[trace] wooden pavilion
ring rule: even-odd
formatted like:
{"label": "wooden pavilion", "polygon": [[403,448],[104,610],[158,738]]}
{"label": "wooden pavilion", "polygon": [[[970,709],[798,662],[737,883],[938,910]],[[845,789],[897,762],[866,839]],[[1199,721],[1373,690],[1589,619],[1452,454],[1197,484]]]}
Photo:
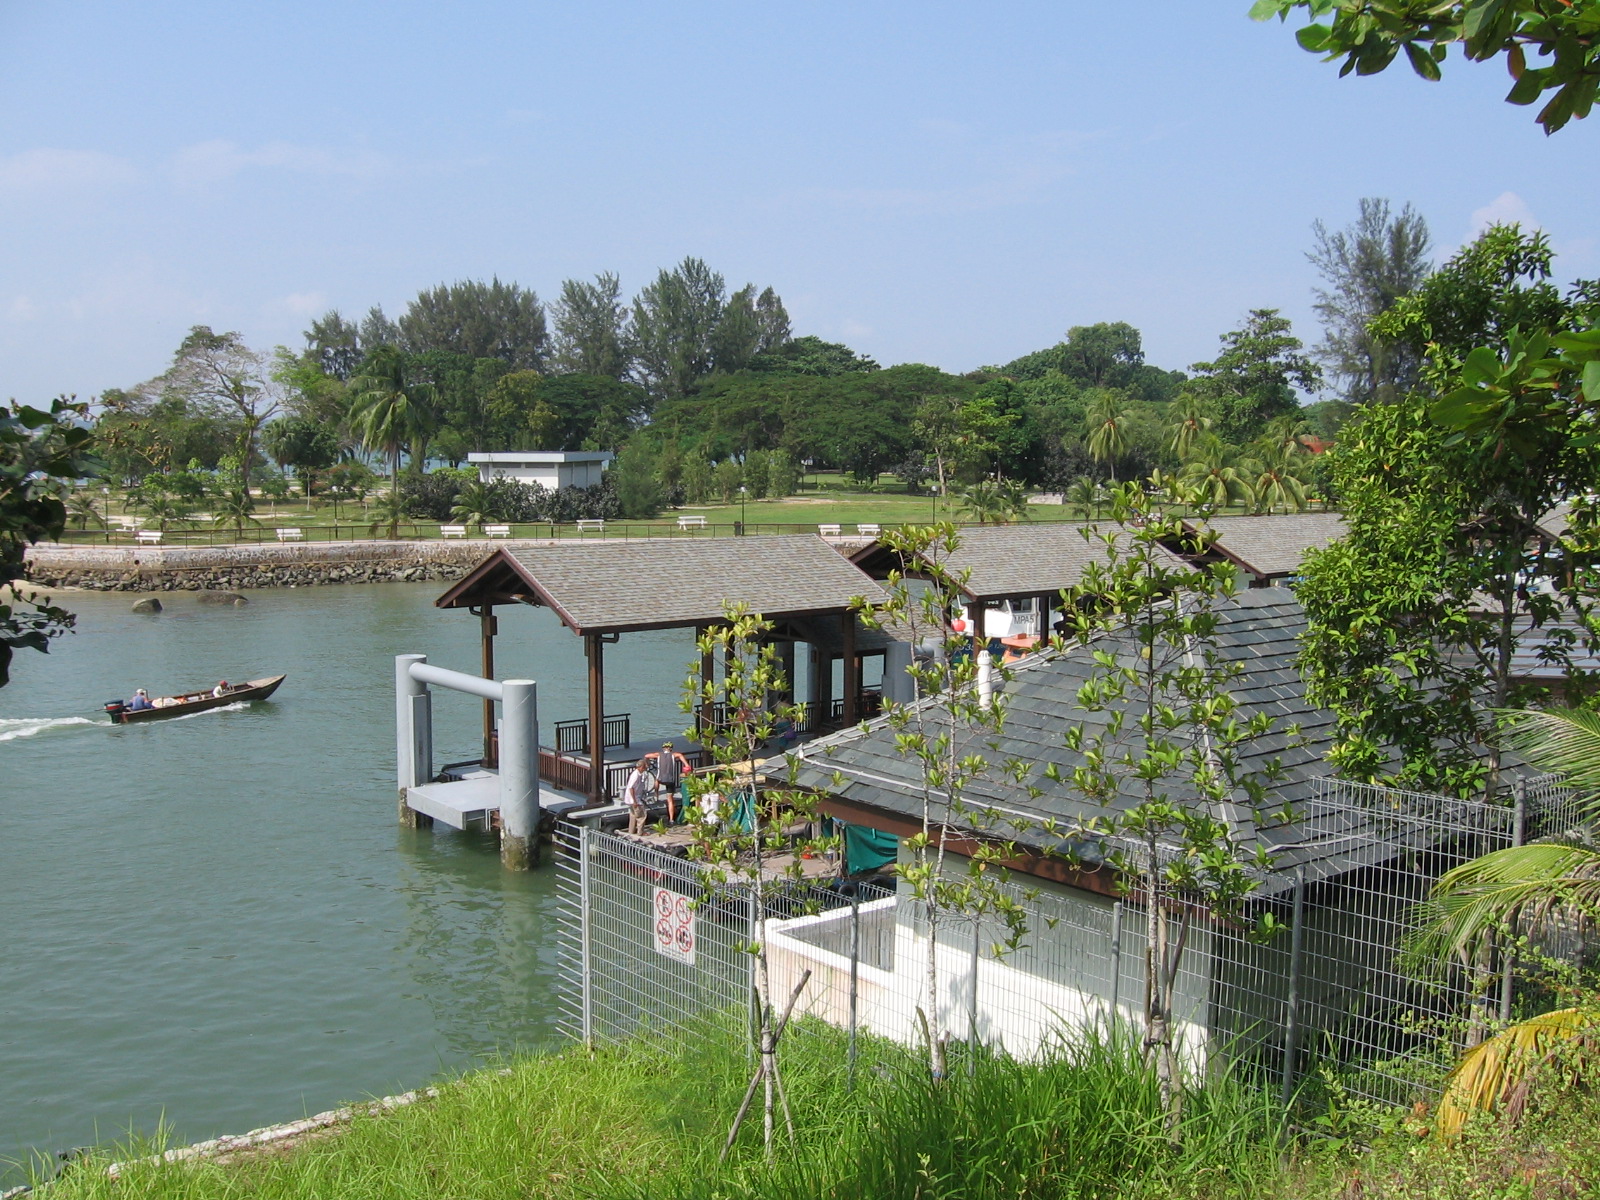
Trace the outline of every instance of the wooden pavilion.
{"label": "wooden pavilion", "polygon": [[[584,644],[587,663],[587,718],[578,744],[540,747],[540,774],[555,785],[584,792],[598,804],[616,788],[607,777],[606,747],[619,745],[617,731],[606,728],[604,647],[630,632],[691,627],[698,634],[723,622],[727,602],[743,603],[775,624],[770,640],[777,644],[788,678],[794,680],[794,644],[807,643],[809,725],[856,724],[870,701],[862,684],[864,658],[886,654],[890,639],[880,632],[863,628],[854,612],[860,597],[874,603],[885,596],[878,584],[818,535],[683,540],[643,539],[498,548],[435,601],[437,607],[468,610],[480,619],[483,677],[494,678],[495,606],[526,605],[548,607]],[[493,704],[484,701],[484,765],[495,766]],[[842,697],[834,703],[833,662],[844,663]],[[697,721],[703,736],[715,715],[703,709]],[[703,655],[702,678],[710,682],[714,663]],[[674,581],[666,590],[640,581]]]}

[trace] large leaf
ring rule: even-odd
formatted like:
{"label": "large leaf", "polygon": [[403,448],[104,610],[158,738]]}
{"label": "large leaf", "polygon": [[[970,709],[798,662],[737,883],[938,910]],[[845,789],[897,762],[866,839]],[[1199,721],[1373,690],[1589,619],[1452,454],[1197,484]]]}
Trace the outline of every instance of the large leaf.
{"label": "large leaf", "polygon": [[1566,1074],[1593,1074],[1600,1057],[1600,1012],[1590,1008],[1565,1008],[1521,1022],[1484,1041],[1466,1054],[1450,1076],[1437,1111],[1436,1133],[1447,1140],[1458,1136],[1471,1115],[1504,1108],[1507,1119],[1518,1119],[1526,1105],[1528,1090],[1536,1069],[1556,1061],[1568,1067]]}

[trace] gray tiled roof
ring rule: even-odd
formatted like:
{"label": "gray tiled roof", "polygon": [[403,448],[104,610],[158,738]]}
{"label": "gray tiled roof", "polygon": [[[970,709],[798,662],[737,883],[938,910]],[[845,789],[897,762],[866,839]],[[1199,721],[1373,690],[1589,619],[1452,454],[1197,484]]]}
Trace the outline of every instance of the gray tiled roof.
{"label": "gray tiled roof", "polygon": [[574,631],[610,631],[680,626],[721,619],[726,601],[742,601],[765,615],[841,612],[857,597],[881,598],[882,588],[817,535],[703,539],[654,539],[599,541],[552,546],[508,547],[498,551],[532,581]]}
{"label": "gray tiled roof", "polygon": [[[1106,562],[1104,543],[1094,536],[1084,537],[1088,522],[1051,522],[1047,523],[963,527],[959,532],[960,545],[947,558],[944,565],[955,575],[970,571],[965,590],[974,597],[989,598],[1036,595],[1055,592],[1078,585],[1085,568],[1092,562]],[[1158,547],[1156,553],[1165,556],[1168,552]],[[1182,565],[1174,555],[1172,565]]]}
{"label": "gray tiled roof", "polygon": [[1260,577],[1280,577],[1296,573],[1305,554],[1309,549],[1322,547],[1344,536],[1346,527],[1343,516],[1337,513],[1298,513],[1289,514],[1215,518],[1208,525],[1217,535],[1215,548]]}
{"label": "gray tiled roof", "polygon": [[[1308,706],[1295,658],[1306,617],[1288,589],[1257,589],[1243,592],[1220,609],[1215,644],[1221,656],[1242,663],[1244,672],[1230,689],[1246,717],[1265,711],[1275,720],[1274,731],[1246,748],[1241,756],[1245,769],[1261,770],[1276,758],[1283,771],[1270,788],[1269,811],[1254,815],[1245,804],[1234,811],[1236,838],[1247,852],[1261,845],[1273,853],[1277,876],[1304,862],[1317,878],[1357,865],[1330,852],[1294,848],[1303,839],[1298,826],[1281,824],[1281,806],[1311,804],[1314,778],[1331,773],[1323,758],[1332,729],[1332,716]],[[966,730],[963,749],[984,756],[994,767],[967,789],[966,804],[1051,819],[1068,829],[1095,815],[1130,808],[1142,798],[1132,793],[1118,797],[1106,810],[1073,789],[1068,781],[1080,757],[1065,746],[1064,735],[1072,724],[1103,722],[1104,716],[1077,709],[1074,698],[1083,682],[1098,669],[1087,647],[1039,653],[1015,665],[1013,678],[1005,684],[1005,719],[1001,732]],[[896,752],[894,731],[881,719],[804,745],[799,784],[898,816],[922,819],[918,764]],[[1005,828],[1001,835],[1049,848],[1058,842],[1042,830],[1020,833]],[[1096,645],[1126,659],[1134,652],[1132,639],[1112,635]],[[999,765],[1014,760],[1033,764],[1027,783],[1016,783]],[[1060,780],[1044,777],[1047,763],[1059,767]],[[1184,799],[1175,784],[1170,797]]]}

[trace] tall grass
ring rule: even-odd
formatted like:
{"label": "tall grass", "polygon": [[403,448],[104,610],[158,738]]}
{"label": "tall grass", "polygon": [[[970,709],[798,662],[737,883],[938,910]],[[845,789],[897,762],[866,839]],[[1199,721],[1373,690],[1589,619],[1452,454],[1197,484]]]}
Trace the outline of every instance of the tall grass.
{"label": "tall grass", "polygon": [[124,1146],[74,1164],[48,1191],[50,1199],[199,1200],[226,1197],[448,1198],[557,1197],[849,1198],[1218,1196],[1243,1194],[1255,1180],[1274,1173],[1283,1142],[1280,1121],[1268,1097],[1222,1076],[1191,1089],[1176,1140],[1167,1135],[1155,1080],[1141,1065],[1136,1039],[1122,1033],[1064,1040],[1051,1056],[1027,1064],[985,1054],[969,1064],[955,1056],[950,1078],[932,1083],[921,1056],[892,1046],[873,1045],[849,1091],[841,1036],[823,1025],[803,1025],[786,1040],[785,1074],[797,1126],[798,1146],[783,1144],[769,1165],[761,1149],[759,1121],[747,1128],[726,1165],[717,1161],[722,1141],[751,1069],[739,1038],[727,1032],[677,1045],[648,1039],[591,1057],[580,1052],[518,1061],[507,1073],[478,1072],[444,1086],[438,1099],[368,1117],[295,1148],[262,1153],[233,1162],[141,1163],[108,1181],[103,1166],[160,1147]]}

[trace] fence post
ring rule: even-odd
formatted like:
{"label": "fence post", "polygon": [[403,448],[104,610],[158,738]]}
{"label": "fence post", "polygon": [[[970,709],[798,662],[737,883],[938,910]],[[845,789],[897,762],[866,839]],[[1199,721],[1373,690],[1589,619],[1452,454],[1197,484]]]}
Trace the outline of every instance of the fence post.
{"label": "fence post", "polygon": [[851,905],[850,968],[848,1018],[849,1047],[848,1056],[847,1091],[854,1091],[858,1057],[858,991],[860,944],[860,902],[859,883],[852,890]]}
{"label": "fence post", "polygon": [[593,996],[591,930],[591,829],[586,822],[580,823],[578,833],[580,913],[580,1001],[582,1041],[592,1053],[594,1043],[593,1020]]}
{"label": "fence post", "polygon": [[1122,932],[1124,908],[1123,901],[1118,900],[1113,903],[1111,924],[1110,971],[1109,1024],[1114,1025],[1119,1014]]}
{"label": "fence post", "polygon": [[976,1050],[979,1043],[978,1026],[978,973],[981,943],[981,914],[974,914],[971,960],[971,983],[969,1001],[969,1031],[967,1051],[967,1072],[970,1077],[976,1074]]}
{"label": "fence post", "polygon": [[[1526,839],[1527,819],[1527,780],[1520,778],[1514,781],[1512,786],[1513,800],[1513,818],[1511,844],[1515,847],[1524,845]],[[1507,953],[1501,981],[1501,988],[1499,1017],[1502,1022],[1510,1022],[1512,1015],[1514,985],[1515,953]]]}
{"label": "fence post", "polygon": [[1305,866],[1296,868],[1293,908],[1288,987],[1286,1006],[1281,1088],[1281,1101],[1285,1106],[1289,1103],[1293,1091],[1299,1036],[1300,975],[1304,938],[1305,888]]}

